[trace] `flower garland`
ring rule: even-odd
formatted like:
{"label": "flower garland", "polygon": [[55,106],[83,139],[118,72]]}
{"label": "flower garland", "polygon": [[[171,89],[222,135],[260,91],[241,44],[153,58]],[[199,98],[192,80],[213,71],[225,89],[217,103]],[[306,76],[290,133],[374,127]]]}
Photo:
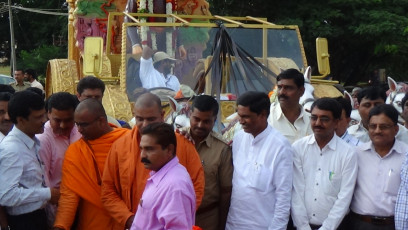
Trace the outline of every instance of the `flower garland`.
{"label": "flower garland", "polygon": [[[166,53],[172,57],[175,57],[175,55],[173,47],[173,33],[168,31],[166,31]],[[166,14],[168,14],[168,15],[173,13],[173,5],[171,0],[166,0]],[[173,18],[171,17],[167,17],[166,19],[166,23],[173,23]]]}
{"label": "flower garland", "polygon": [[[148,30],[147,26],[141,26],[140,30],[141,44],[142,48],[144,48],[147,44],[147,30]],[[140,0],[139,9],[139,11],[145,11],[146,9],[146,0]],[[146,23],[146,18],[140,18],[141,23]]]}

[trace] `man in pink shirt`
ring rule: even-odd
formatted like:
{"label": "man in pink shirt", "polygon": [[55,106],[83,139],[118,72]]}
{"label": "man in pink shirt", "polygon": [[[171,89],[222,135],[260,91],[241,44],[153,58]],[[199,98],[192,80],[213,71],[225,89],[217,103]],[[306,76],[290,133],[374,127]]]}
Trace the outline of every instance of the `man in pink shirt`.
{"label": "man in pink shirt", "polygon": [[141,133],[142,135],[140,143],[141,155],[141,160],[145,168],[152,170],[139,204],[131,230],[177,229],[180,230],[191,230],[195,221],[195,193],[191,179],[187,171],[179,162],[175,152],[177,143],[174,131],[171,125],[164,123],[154,123],[145,127]]}
{"label": "man in pink shirt", "polygon": [[[60,187],[62,172],[62,164],[66,150],[70,144],[81,138],[81,135],[78,131],[74,123],[74,112],[76,107],[79,102],[75,96],[65,92],[60,92],[52,95],[48,100],[47,105],[47,109],[49,121],[46,122],[44,126],[44,132],[35,136],[40,140],[40,147],[39,154],[44,164],[44,169],[46,177],[47,186],[54,188],[58,188]],[[46,207],[48,223],[51,227],[55,219],[56,205],[49,205]]]}

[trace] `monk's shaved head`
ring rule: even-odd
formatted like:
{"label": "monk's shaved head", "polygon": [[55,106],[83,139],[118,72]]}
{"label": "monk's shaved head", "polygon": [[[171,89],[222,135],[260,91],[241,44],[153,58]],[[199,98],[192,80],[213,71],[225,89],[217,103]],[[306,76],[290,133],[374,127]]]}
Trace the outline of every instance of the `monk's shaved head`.
{"label": "monk's shaved head", "polygon": [[86,110],[91,112],[95,117],[104,117],[106,118],[107,116],[103,106],[101,102],[95,99],[91,98],[87,99],[86,99],[81,102],[80,102],[75,111],[75,113],[80,113]]}
{"label": "monk's shaved head", "polygon": [[138,98],[135,103],[135,108],[150,108],[154,106],[156,106],[159,111],[161,112],[162,110],[161,106],[161,102],[160,98],[156,95],[151,93],[145,93],[138,97]]}
{"label": "monk's shaved head", "polygon": [[146,93],[139,96],[139,97],[135,103],[134,112],[135,119],[136,123],[136,127],[138,128],[139,132],[146,126],[153,123],[162,122],[164,121],[164,112],[161,107],[161,101],[159,97],[158,96],[151,93]]}

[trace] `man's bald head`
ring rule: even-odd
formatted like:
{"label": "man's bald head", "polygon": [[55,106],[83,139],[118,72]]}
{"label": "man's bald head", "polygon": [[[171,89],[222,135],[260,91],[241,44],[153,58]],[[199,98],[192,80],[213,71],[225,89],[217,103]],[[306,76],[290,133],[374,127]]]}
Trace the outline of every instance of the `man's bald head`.
{"label": "man's bald head", "polygon": [[95,99],[90,98],[88,99],[83,100],[85,101],[80,102],[75,111],[77,113],[83,112],[85,110],[89,111],[96,117],[104,117],[106,118],[107,116],[103,106],[101,102]]}
{"label": "man's bald head", "polygon": [[152,123],[161,122],[165,121],[164,120],[164,112],[161,107],[161,103],[160,99],[157,95],[150,93],[145,93],[138,97],[138,98],[135,103],[134,112],[136,123],[136,125],[139,130],[139,132],[146,126]]}
{"label": "man's bald head", "polygon": [[161,102],[160,98],[156,95],[151,93],[144,93],[138,97],[135,103],[135,108],[149,108],[155,106],[161,113],[162,109],[161,106]]}
{"label": "man's bald head", "polygon": [[84,139],[91,140],[97,139],[112,130],[107,120],[107,116],[105,111],[101,102],[95,99],[89,98],[91,99],[86,99],[79,104],[75,110],[74,119],[79,131],[82,135]]}

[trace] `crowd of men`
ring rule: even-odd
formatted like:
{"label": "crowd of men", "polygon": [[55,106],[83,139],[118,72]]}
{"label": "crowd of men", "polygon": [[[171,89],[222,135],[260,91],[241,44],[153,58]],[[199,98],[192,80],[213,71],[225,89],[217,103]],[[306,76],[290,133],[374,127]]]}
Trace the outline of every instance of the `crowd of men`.
{"label": "crowd of men", "polygon": [[[131,129],[121,128],[118,122],[106,114],[102,102],[105,86],[99,78],[85,77],[78,82],[76,96],[64,92],[54,93],[45,102],[41,92],[24,89],[18,92],[13,86],[0,86],[0,229],[27,230],[111,229],[116,230],[135,229],[192,229],[196,227],[206,230],[292,229],[309,230],[322,229],[369,230],[408,229],[408,193],[407,128],[398,124],[398,112],[393,106],[385,104],[385,93],[374,87],[364,88],[356,95],[361,122],[349,127],[352,102],[342,98],[320,98],[313,103],[310,114],[306,113],[298,101],[305,91],[303,74],[291,68],[277,75],[277,101],[272,103],[266,93],[249,91],[237,98],[237,111],[242,130],[235,134],[232,144],[228,144],[221,135],[213,130],[219,111],[219,105],[213,97],[206,95],[196,96],[191,106],[190,127],[180,133],[164,122],[164,114],[159,97],[146,92],[136,99],[134,107],[135,126]],[[403,110],[401,116],[408,122],[408,93],[402,102]],[[152,52],[143,52],[143,58],[151,61]],[[20,77],[22,71],[16,71],[16,79]]]}

